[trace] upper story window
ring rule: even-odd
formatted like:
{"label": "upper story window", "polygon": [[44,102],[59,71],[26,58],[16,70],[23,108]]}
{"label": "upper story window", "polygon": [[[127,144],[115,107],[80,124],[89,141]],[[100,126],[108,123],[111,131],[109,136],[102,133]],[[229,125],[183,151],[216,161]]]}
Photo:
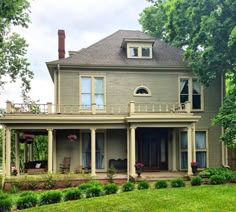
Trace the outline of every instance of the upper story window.
{"label": "upper story window", "polygon": [[135,46],[137,47],[133,46],[129,47],[129,51],[127,53],[128,58],[152,58],[152,47],[142,47],[141,43],[140,46]]}
{"label": "upper story window", "polygon": [[134,96],[151,96],[151,91],[145,86],[140,86],[136,88],[134,92]]}
{"label": "upper story window", "polygon": [[130,56],[133,57],[138,57],[138,48],[136,47],[130,47]]}
{"label": "upper story window", "polygon": [[203,110],[203,90],[201,85],[199,81],[195,78],[182,78],[181,80],[180,78],[179,89],[179,95],[180,103],[183,104],[187,101],[191,102],[192,110]]}
{"label": "upper story window", "polygon": [[95,103],[97,109],[104,109],[104,86],[104,77],[97,77],[83,76],[85,77],[81,77],[81,90],[80,94],[81,98],[81,102],[80,102],[83,109],[91,109],[92,102],[93,103]]}

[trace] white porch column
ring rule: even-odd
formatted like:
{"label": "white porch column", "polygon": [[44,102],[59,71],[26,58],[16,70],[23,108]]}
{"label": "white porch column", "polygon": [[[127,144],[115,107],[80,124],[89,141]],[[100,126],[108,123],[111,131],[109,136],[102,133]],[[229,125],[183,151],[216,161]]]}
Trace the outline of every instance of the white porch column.
{"label": "white porch column", "polygon": [[5,166],[6,170],[6,176],[10,176],[11,174],[11,130],[10,128],[6,128],[6,168]]}
{"label": "white porch column", "polygon": [[56,130],[54,130],[53,137],[53,151],[54,149],[53,154],[53,173],[56,173],[56,151],[57,153],[56,148]]}
{"label": "white porch column", "polygon": [[15,134],[15,165],[18,172],[18,176],[20,173],[20,163],[19,152],[20,148],[19,141],[19,134],[17,131]]}
{"label": "white porch column", "polygon": [[130,137],[131,135],[130,140],[130,174],[131,176],[135,176],[135,165],[134,167],[135,163],[135,127],[131,127],[130,130]]}
{"label": "white porch column", "polygon": [[130,169],[130,144],[129,146],[130,142],[130,137],[129,128],[127,125],[127,181],[129,181]]}
{"label": "white porch column", "polygon": [[2,131],[2,173],[4,177],[6,174],[6,131],[5,126],[3,126]]}
{"label": "white porch column", "polygon": [[193,156],[192,160],[195,162],[196,162],[196,151],[195,136],[195,124],[193,124],[192,127],[192,138],[193,152]]}
{"label": "white porch column", "polygon": [[176,156],[177,158],[176,151],[176,141],[177,143],[176,138],[176,131],[177,130],[173,129],[172,134],[172,171],[177,171],[176,164]]}
{"label": "white porch column", "polygon": [[53,155],[52,157],[53,153],[52,155],[53,149],[53,129],[48,129],[48,172],[51,173],[52,173],[53,159]]}
{"label": "white porch column", "polygon": [[91,130],[91,176],[96,176],[96,129],[94,128],[89,129]]}
{"label": "white porch column", "polygon": [[192,175],[192,170],[191,166],[192,158],[192,126],[190,126],[192,125],[188,126],[187,134],[188,144],[188,167],[187,165],[188,169],[188,175]]}

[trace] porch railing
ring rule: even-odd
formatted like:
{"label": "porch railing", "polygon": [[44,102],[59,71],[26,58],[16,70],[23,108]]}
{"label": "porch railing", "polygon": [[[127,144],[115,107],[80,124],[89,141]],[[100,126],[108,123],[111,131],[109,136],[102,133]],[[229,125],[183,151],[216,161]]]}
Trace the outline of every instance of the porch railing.
{"label": "porch railing", "polygon": [[122,114],[147,113],[190,113],[190,104],[191,103],[187,102],[183,104],[175,103],[136,103],[132,101],[126,105],[99,105],[93,104],[88,106],[63,104],[59,105],[53,105],[52,103],[42,104],[32,104],[12,103],[8,100],[6,107],[6,113],[14,113],[45,114],[101,114]]}

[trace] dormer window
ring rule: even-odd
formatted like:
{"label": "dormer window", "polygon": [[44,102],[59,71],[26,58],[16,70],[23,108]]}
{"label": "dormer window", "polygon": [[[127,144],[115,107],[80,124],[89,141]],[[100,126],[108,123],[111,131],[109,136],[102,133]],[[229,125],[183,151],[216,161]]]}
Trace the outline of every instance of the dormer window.
{"label": "dormer window", "polygon": [[152,59],[152,47],[155,41],[155,40],[147,38],[148,39],[141,39],[125,38],[122,43],[121,47],[125,49],[127,53],[127,58],[144,59]]}

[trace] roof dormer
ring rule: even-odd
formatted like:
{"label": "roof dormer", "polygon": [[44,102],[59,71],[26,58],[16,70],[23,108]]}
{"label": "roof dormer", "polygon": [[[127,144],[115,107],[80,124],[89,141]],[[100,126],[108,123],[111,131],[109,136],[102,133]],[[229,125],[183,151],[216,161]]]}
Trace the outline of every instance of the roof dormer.
{"label": "roof dormer", "polygon": [[131,58],[146,59],[152,59],[152,48],[155,41],[154,39],[148,39],[150,38],[145,39],[135,38],[124,38],[122,43],[121,48],[123,48],[125,49],[127,54],[127,58]]}

